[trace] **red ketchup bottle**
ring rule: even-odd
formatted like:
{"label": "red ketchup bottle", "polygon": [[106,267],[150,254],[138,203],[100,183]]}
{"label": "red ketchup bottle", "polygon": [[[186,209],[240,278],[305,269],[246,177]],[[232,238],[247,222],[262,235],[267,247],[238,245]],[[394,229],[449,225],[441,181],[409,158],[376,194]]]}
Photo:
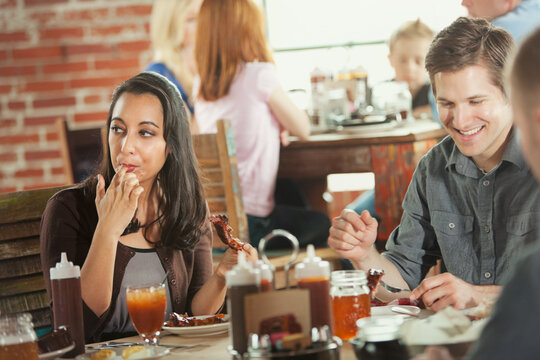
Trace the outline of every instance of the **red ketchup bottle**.
{"label": "red ketchup bottle", "polygon": [[295,276],[298,288],[304,289],[308,289],[310,293],[311,326],[318,328],[327,325],[330,330],[332,329],[332,323],[330,297],[330,266],[327,261],[323,261],[318,257],[316,257],[314,248],[311,244],[307,246],[307,256],[302,262],[297,264],[295,268]]}
{"label": "red ketchup bottle", "polygon": [[85,352],[85,343],[82,304],[80,274],[80,266],[73,266],[73,262],[68,262],[66,252],[61,252],[61,260],[55,267],[50,269],[50,275],[52,291],[53,315],[54,325],[55,329],[65,325],[75,343],[75,348],[71,351],[67,353],[64,357],[72,358]]}
{"label": "red ketchup bottle", "polygon": [[227,307],[230,314],[230,332],[232,339],[232,347],[239,355],[243,355],[247,350],[248,340],[248,336],[246,328],[246,324],[244,300],[245,295],[259,292],[260,288],[260,271],[256,269],[246,260],[244,251],[238,251],[238,263],[234,268],[226,273],[227,295]]}

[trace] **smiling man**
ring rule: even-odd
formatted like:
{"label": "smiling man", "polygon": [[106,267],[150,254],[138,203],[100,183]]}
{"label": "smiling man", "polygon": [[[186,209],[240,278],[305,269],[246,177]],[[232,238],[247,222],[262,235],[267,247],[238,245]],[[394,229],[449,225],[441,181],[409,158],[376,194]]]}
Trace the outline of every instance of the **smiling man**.
{"label": "smiling man", "polygon": [[[540,233],[536,221],[540,199],[540,192],[519,148],[516,133],[512,127],[512,112],[504,86],[503,69],[507,58],[513,47],[512,37],[505,31],[490,24],[484,19],[459,18],[436,36],[426,57],[426,67],[431,79],[441,122],[450,135],[433,148],[420,162],[414,174],[403,203],[403,216],[400,224],[392,233],[387,243],[387,251],[381,255],[373,247],[377,230],[377,221],[366,211],[359,216],[346,210],[333,223],[329,239],[329,245],[360,269],[381,268],[385,270],[385,282],[398,287],[413,289],[411,299],[420,299],[430,308],[437,311],[449,305],[459,308],[475,306],[485,297],[499,294],[501,281],[517,255],[526,244],[538,240]],[[444,273],[425,279],[425,275],[438,259],[442,259]],[[379,298],[389,297],[382,288],[376,293]]]}

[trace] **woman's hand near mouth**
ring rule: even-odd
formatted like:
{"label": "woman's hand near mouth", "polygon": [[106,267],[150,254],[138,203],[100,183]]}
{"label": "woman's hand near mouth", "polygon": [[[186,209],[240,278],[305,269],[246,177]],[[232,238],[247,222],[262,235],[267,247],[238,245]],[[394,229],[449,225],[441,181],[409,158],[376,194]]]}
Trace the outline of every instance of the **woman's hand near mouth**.
{"label": "woman's hand near mouth", "polygon": [[98,226],[102,226],[119,238],[133,217],[137,208],[138,200],[144,189],[139,183],[137,177],[133,172],[129,172],[130,167],[126,166],[122,166],[112,179],[110,185],[105,192],[105,182],[102,175],[98,175],[98,181],[95,201],[99,219]]}

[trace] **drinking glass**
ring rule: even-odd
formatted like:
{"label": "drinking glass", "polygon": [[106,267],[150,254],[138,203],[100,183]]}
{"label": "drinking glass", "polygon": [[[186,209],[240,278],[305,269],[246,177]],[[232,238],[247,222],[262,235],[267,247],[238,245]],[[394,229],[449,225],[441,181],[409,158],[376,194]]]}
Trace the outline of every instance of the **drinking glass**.
{"label": "drinking glass", "polygon": [[19,314],[5,315],[0,317],[0,360],[23,359],[34,360],[38,360],[38,353],[37,338],[32,326],[31,315],[28,313],[23,313]]}
{"label": "drinking glass", "polygon": [[146,344],[153,345],[158,345],[158,340],[164,319],[166,307],[166,293],[165,284],[148,284],[150,285],[130,286],[126,289],[126,294],[127,306],[130,317],[137,331]]}

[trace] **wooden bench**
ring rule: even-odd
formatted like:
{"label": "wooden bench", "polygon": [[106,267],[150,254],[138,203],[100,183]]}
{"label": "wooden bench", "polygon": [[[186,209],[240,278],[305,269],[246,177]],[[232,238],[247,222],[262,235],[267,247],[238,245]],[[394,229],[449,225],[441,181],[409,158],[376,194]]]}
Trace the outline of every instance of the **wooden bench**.
{"label": "wooden bench", "polygon": [[27,312],[32,314],[35,330],[50,328],[52,324],[51,311],[49,305],[49,299],[45,287],[40,259],[40,223],[42,214],[49,198],[64,187],[57,187],[17,192],[0,195],[0,313],[5,314]]}
{"label": "wooden bench", "polygon": [[72,184],[80,182],[84,180],[89,176],[93,175],[95,171],[99,167],[103,154],[107,153],[107,133],[106,128],[88,128],[70,129],[65,119],[59,118],[56,122],[63,161],[66,184]]}

